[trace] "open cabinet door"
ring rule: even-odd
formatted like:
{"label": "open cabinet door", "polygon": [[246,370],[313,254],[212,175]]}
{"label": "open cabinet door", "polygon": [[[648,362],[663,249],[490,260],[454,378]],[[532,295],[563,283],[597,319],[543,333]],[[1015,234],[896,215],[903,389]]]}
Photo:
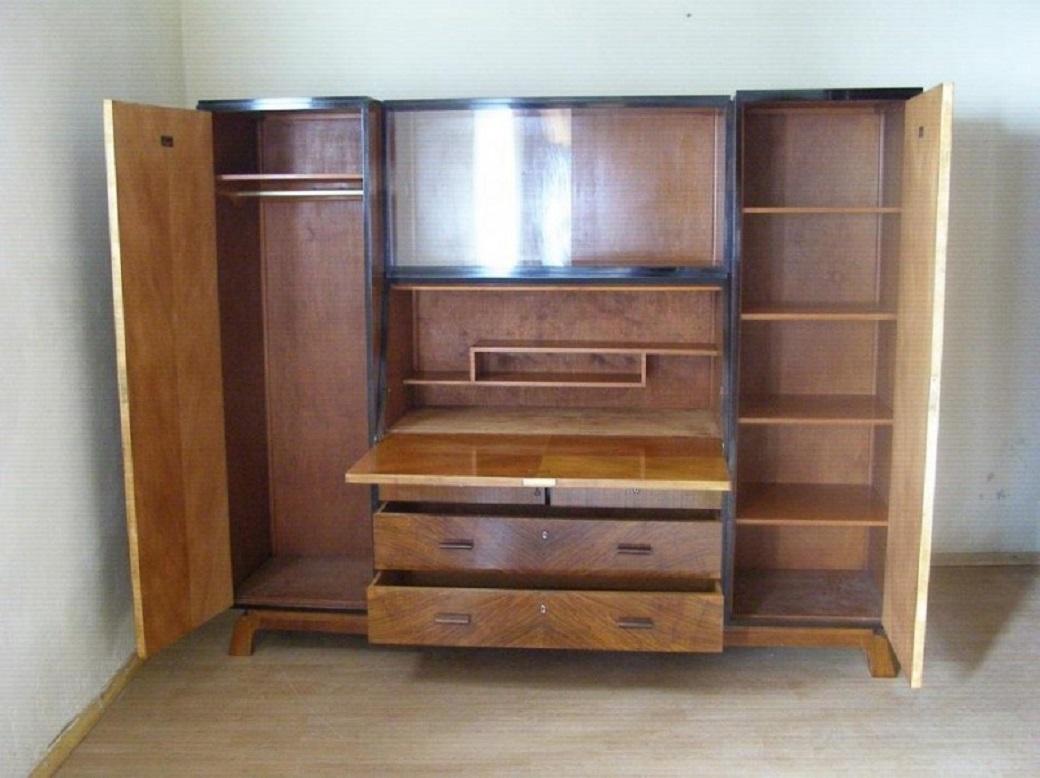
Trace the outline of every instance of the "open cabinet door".
{"label": "open cabinet door", "polygon": [[144,659],[232,605],[232,590],[217,281],[211,117],[208,113],[143,106],[107,101],[104,110],[116,336],[128,529],[138,654]]}
{"label": "open cabinet door", "polygon": [[942,84],[906,102],[902,181],[902,210],[900,232],[899,290],[891,484],[889,498],[889,521],[882,624],[913,688],[921,686],[922,675],[936,470],[942,352],[952,120],[952,84]]}

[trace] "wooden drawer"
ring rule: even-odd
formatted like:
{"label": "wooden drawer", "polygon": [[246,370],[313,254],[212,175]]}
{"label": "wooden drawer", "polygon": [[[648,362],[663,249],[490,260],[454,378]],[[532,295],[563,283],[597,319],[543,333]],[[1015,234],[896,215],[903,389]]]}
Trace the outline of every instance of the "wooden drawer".
{"label": "wooden drawer", "polygon": [[464,503],[523,504],[544,504],[546,489],[541,487],[513,488],[505,487],[491,488],[439,486],[403,485],[383,484],[378,487],[379,499],[384,502]]}
{"label": "wooden drawer", "polygon": [[406,505],[389,504],[374,519],[375,568],[385,570],[444,571],[499,571],[516,573],[649,574],[703,578],[721,577],[721,523],[714,512],[563,509],[541,506]]}
{"label": "wooden drawer", "polygon": [[[370,642],[387,644],[532,648],[554,648],[673,652],[717,652],[722,650],[723,621],[723,597],[717,582],[686,582],[684,591],[622,591],[602,589],[534,588],[506,588],[500,581],[495,586],[461,578],[425,574],[380,572],[368,589],[368,637]],[[525,585],[514,578],[510,586]]]}
{"label": "wooden drawer", "polygon": [[585,507],[661,509],[682,509],[689,510],[721,508],[724,493],[716,491],[694,491],[660,490],[632,488],[614,489],[574,488],[553,488],[549,490],[549,503],[556,506]]}

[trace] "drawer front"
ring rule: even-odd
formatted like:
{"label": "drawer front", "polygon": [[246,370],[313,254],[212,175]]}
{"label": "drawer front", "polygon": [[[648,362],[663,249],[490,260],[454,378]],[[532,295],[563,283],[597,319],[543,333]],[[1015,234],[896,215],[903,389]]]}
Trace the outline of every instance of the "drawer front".
{"label": "drawer front", "polygon": [[549,503],[555,506],[578,507],[663,509],[721,509],[723,493],[710,491],[681,491],[626,488],[620,489],[568,488],[551,488],[549,492]]}
{"label": "drawer front", "polygon": [[405,502],[446,503],[464,503],[533,504],[540,505],[545,503],[545,487],[500,487],[496,488],[407,485],[397,485],[385,484],[378,487],[380,501],[388,502],[392,501]]}
{"label": "drawer front", "polygon": [[368,589],[368,635],[370,642],[387,644],[532,648],[556,648],[672,652],[717,652],[722,650],[723,602],[720,592],[629,592],[607,591],[486,589],[385,584],[378,579]]}
{"label": "drawer front", "polygon": [[601,574],[650,573],[701,578],[719,578],[721,574],[721,523],[717,521],[658,521],[462,516],[380,512],[375,518],[375,568],[385,570],[445,571],[488,570],[518,573],[568,573]]}

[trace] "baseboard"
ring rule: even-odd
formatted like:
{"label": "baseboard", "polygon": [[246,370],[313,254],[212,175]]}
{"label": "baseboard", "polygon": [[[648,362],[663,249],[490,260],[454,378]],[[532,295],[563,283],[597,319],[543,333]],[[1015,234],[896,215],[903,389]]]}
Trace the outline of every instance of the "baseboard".
{"label": "baseboard", "polygon": [[109,706],[121,693],[141,665],[143,661],[134,653],[115,674],[102,693],[76,716],[52,742],[48,751],[30,774],[30,778],[49,778],[53,775],[96,724]]}
{"label": "baseboard", "polygon": [[932,566],[1000,566],[1004,565],[1017,566],[1036,565],[1040,564],[1040,553],[1030,552],[952,552],[950,553],[936,553],[932,555]]}

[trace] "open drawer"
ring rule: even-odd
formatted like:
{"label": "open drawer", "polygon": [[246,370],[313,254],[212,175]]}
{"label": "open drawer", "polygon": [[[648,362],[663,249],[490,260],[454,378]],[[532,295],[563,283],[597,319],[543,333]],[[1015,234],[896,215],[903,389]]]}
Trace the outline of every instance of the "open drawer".
{"label": "open drawer", "polygon": [[497,571],[523,574],[583,572],[589,574],[683,576],[689,578],[720,578],[721,570],[722,527],[717,511],[563,508],[544,505],[490,505],[391,503],[383,506],[374,519],[375,567],[382,570],[445,571]]}
{"label": "open drawer", "polygon": [[387,572],[379,572],[368,590],[368,637],[370,642],[387,644],[531,648],[559,648],[670,652],[721,652],[723,627],[723,597],[718,582],[709,580],[676,582],[674,590],[659,591],[660,582],[625,591],[612,588],[610,583],[584,579],[567,581],[543,577],[531,578]]}

